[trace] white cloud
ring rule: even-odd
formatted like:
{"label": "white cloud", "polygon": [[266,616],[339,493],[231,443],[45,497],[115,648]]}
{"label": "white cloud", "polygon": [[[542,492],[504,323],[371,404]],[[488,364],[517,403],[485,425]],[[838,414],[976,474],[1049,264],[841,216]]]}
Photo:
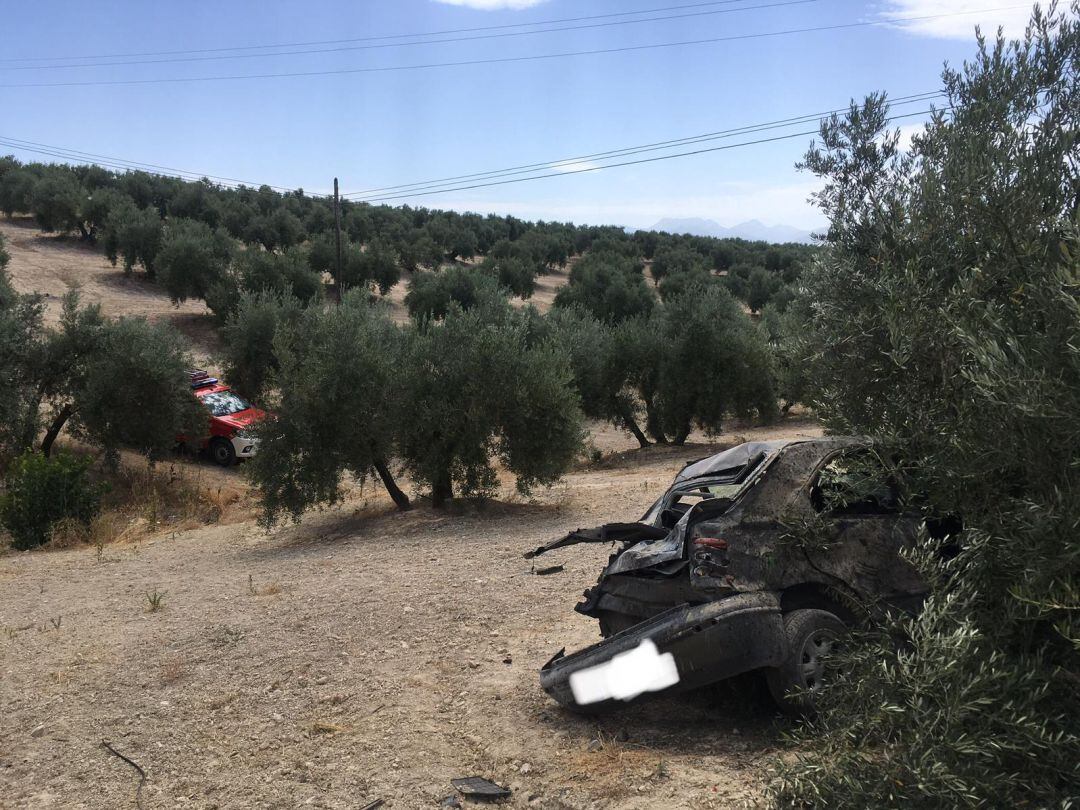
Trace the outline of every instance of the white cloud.
{"label": "white cloud", "polygon": [[904,124],[892,129],[899,129],[899,137],[897,147],[899,151],[904,152],[910,151],[913,137],[923,133],[926,126],[926,122],[912,123]]}
{"label": "white cloud", "polygon": [[591,161],[583,160],[577,161],[567,161],[549,164],[548,168],[557,172],[564,173],[576,173],[593,170],[600,168],[599,164]]}
{"label": "white cloud", "polygon": [[546,0],[434,0],[437,2],[449,5],[465,7],[483,11],[508,9],[513,10],[520,10],[536,6],[548,1]]}
{"label": "white cloud", "polygon": [[[1003,6],[987,9],[989,0],[885,0],[882,18],[886,20],[896,20],[895,25],[914,34],[942,38],[973,39],[975,26],[979,25],[983,33],[989,38],[995,37],[998,26],[1003,26],[1007,38],[1022,38],[1032,10],[1032,4],[1006,5],[1007,0],[998,0]],[[927,17],[947,14],[954,16],[902,21],[896,18]]]}

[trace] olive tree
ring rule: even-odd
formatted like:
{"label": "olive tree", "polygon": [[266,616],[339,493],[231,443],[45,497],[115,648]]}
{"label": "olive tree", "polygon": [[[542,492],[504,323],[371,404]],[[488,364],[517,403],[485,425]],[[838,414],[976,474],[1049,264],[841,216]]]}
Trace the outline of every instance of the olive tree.
{"label": "olive tree", "polygon": [[4,462],[24,448],[27,434],[33,435],[37,426],[36,417],[28,428],[28,414],[28,403],[34,400],[39,383],[34,372],[36,358],[41,350],[44,304],[39,296],[19,295],[11,286],[5,269],[8,262],[8,255],[3,248],[3,240],[0,236],[0,469]]}
{"label": "olive tree", "polygon": [[507,297],[507,291],[499,287],[496,279],[479,269],[454,266],[437,273],[426,272],[414,274],[405,297],[405,304],[411,316],[416,320],[443,319],[454,304],[466,310],[493,302],[503,302]]}
{"label": "olive tree", "polygon": [[638,423],[641,405],[630,383],[631,366],[624,353],[623,330],[598,320],[585,310],[577,308],[554,308],[547,316],[552,341],[570,362],[574,384],[580,398],[582,411],[588,417],[609,422],[633,435],[643,448],[650,443]]}
{"label": "olive tree", "polygon": [[1069,13],[1047,17],[1037,10],[1022,42],[980,41],[973,61],[943,72],[946,101],[905,154],[880,94],[821,124],[820,143],[808,153],[804,164],[825,181],[817,201],[830,220],[826,254],[801,274],[809,313],[802,330],[810,400],[834,432],[870,434],[880,443],[909,505],[931,517],[954,515],[963,523],[943,544],[927,531],[911,553],[930,589],[920,615],[873,627],[836,660],[837,674],[819,696],[820,718],[800,733],[800,758],[781,768],[772,796],[782,806],[1064,807],[1075,801],[1080,780],[1080,565],[1076,529],[1080,519],[1080,420],[1080,306],[1078,302],[1080,179],[1080,5],[1072,3]]}
{"label": "olive tree", "polygon": [[263,290],[258,292],[241,292],[236,311],[229,315],[222,330],[222,349],[225,376],[232,387],[244,396],[254,400],[262,399],[281,367],[274,349],[274,340],[279,328],[291,326],[303,310],[303,304],[292,294]]}
{"label": "olive tree", "polygon": [[[360,290],[346,294],[339,306],[326,309],[313,307],[296,314],[292,321],[278,317],[273,343],[280,383],[271,404],[273,415],[258,427],[261,449],[248,468],[261,493],[265,520],[269,526],[284,514],[296,519],[312,505],[336,503],[341,497],[341,477],[347,472],[361,480],[376,473],[399,508],[409,508],[410,501],[397,485],[389,467],[400,421],[402,382],[399,369],[404,337],[381,306],[370,304]],[[250,298],[232,323],[232,331],[253,329],[243,321],[254,318],[266,320],[265,303]]]}
{"label": "olive tree", "polygon": [[207,292],[219,281],[226,271],[234,250],[234,242],[224,230],[214,231],[203,222],[190,219],[177,218],[168,221],[155,264],[157,279],[174,302],[182,302],[189,298],[206,298]]}
{"label": "olive tree", "polygon": [[639,264],[613,250],[607,251],[591,252],[571,269],[568,284],[561,288],[555,298],[555,307],[581,307],[602,321],[614,323],[649,313],[656,301],[645,281]]}
{"label": "olive tree", "polygon": [[137,264],[141,264],[149,277],[154,277],[154,264],[161,245],[163,233],[163,223],[157,211],[151,207],[140,208],[126,196],[112,207],[105,221],[102,245],[109,260],[115,266],[122,255],[124,272],[130,274]]}
{"label": "olive tree", "polygon": [[5,173],[0,179],[0,209],[6,216],[10,217],[19,212],[30,212],[32,195],[38,178],[26,168],[16,168]]}
{"label": "olive tree", "polygon": [[659,348],[654,355],[658,361],[655,377],[655,402],[658,407],[658,425],[649,425],[656,438],[670,437],[676,444],[684,443],[695,425],[709,433],[720,433],[725,418],[731,415],[770,418],[775,413],[776,402],[770,353],[764,337],[722,286],[712,285],[671,299],[655,310],[648,328]]}
{"label": "olive tree", "polygon": [[533,485],[554,483],[569,467],[582,445],[581,413],[570,364],[556,344],[548,341],[530,342],[530,315],[505,308],[495,311],[479,306],[467,311],[453,303],[441,322],[432,322],[410,331],[402,368],[406,385],[399,410],[400,452],[415,480],[430,486],[433,503],[439,507],[456,493],[466,497],[488,496],[496,489],[495,458],[515,477],[519,491],[528,492]]}
{"label": "olive tree", "polygon": [[69,232],[82,226],[81,208],[88,193],[73,175],[64,170],[55,170],[49,172],[34,185],[29,201],[30,208],[40,228],[45,231]]}

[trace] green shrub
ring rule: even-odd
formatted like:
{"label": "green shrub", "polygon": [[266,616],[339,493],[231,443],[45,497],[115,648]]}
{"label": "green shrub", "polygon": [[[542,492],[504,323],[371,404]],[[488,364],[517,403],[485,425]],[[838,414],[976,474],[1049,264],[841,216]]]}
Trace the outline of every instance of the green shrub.
{"label": "green shrub", "polygon": [[16,459],[7,471],[6,490],[0,497],[0,522],[13,537],[13,546],[18,549],[30,549],[48,542],[53,525],[64,519],[73,519],[87,525],[99,510],[102,487],[90,482],[87,474],[91,459],[62,452],[48,458],[36,452],[27,452]]}

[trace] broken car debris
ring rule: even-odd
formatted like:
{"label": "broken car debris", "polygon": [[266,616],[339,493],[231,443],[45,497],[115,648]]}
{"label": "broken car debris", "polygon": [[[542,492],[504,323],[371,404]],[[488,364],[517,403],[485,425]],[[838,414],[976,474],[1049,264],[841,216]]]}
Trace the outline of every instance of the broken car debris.
{"label": "broken car debris", "polygon": [[464,796],[488,799],[502,798],[512,795],[510,790],[482,777],[474,776],[462,778],[452,779],[451,784]]}
{"label": "broken car debris", "polygon": [[[603,641],[568,656],[561,650],[540,671],[541,686],[562,705],[574,709],[604,707],[644,692],[634,686],[632,668],[609,667],[648,640],[661,656],[670,655],[676,671],[670,685],[686,690],[753,670],[764,670],[772,693],[783,708],[797,713],[813,710],[813,695],[823,681],[827,659],[835,640],[859,620],[850,606],[860,604],[916,612],[927,590],[912,566],[898,552],[914,538],[920,516],[904,510],[867,439],[830,437],[816,439],[745,443],[686,466],[638,523],[617,523],[576,531],[524,555],[528,558],[582,542],[616,542],[619,546],[577,610],[598,620]],[[802,543],[796,538],[801,527],[813,527],[815,538],[827,537],[827,543]],[[593,681],[598,670],[614,680]],[[592,684],[581,692],[573,684]]]}

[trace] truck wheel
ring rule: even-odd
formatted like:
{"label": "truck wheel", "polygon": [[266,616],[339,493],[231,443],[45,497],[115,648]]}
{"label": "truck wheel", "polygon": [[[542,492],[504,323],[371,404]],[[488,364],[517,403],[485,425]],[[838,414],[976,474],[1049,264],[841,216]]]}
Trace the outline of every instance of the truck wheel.
{"label": "truck wheel", "polygon": [[236,455],[235,450],[231,442],[221,437],[216,437],[211,440],[209,447],[210,454],[214,462],[223,467],[228,467],[234,464],[236,460]]}
{"label": "truck wheel", "polygon": [[787,660],[778,667],[766,669],[766,677],[770,692],[781,709],[789,714],[804,715],[813,713],[816,694],[828,677],[828,665],[826,659],[834,650],[837,642],[847,631],[845,624],[833,613],[817,609],[802,609],[792,611],[783,617],[789,652]]}

